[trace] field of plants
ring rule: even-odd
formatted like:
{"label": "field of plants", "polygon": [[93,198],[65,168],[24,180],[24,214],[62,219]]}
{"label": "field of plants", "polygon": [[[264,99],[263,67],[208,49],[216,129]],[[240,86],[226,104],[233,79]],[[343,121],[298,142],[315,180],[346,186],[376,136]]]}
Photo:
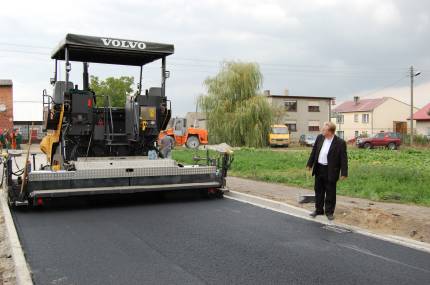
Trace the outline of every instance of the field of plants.
{"label": "field of plants", "polygon": [[[396,151],[391,151],[384,149],[375,149],[369,150],[352,148],[348,150],[349,166],[349,178],[338,183],[338,194],[348,196],[365,198],[378,201],[386,201],[430,206],[430,149],[419,149],[407,148]],[[311,149],[293,149],[285,151],[274,151],[270,149],[257,149],[243,148],[235,152],[235,158],[229,175],[270,182],[282,183],[292,186],[296,186],[313,189],[313,177],[304,169]],[[191,150],[183,149],[178,149],[173,152],[174,159],[187,163],[192,163],[192,157],[196,155],[205,156],[205,151],[196,152]]]}

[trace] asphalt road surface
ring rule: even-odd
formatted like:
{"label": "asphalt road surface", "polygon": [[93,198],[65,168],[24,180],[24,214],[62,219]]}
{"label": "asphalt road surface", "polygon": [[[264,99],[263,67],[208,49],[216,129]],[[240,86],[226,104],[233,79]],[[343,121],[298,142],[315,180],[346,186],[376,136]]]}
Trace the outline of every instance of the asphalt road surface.
{"label": "asphalt road surface", "polygon": [[160,199],[142,195],[119,200],[115,198],[79,201],[70,201],[66,204],[57,203],[53,206],[37,211],[13,211],[14,218],[22,244],[36,284],[265,284],[430,284],[430,254],[354,233],[333,231],[315,223],[228,199],[218,200],[204,200],[193,197],[182,198],[174,197]]}

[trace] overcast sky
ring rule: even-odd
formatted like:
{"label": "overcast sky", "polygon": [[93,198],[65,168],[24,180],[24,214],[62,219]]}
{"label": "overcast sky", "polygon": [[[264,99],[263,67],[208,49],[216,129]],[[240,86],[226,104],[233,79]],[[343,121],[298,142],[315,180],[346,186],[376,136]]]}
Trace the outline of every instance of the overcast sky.
{"label": "overcast sky", "polygon": [[[409,97],[408,67],[413,65],[423,73],[416,78],[416,105],[420,107],[430,101],[430,1],[357,0],[271,1],[220,0],[194,1],[171,0],[71,1],[2,1],[0,12],[0,78],[14,80],[15,120],[41,119],[41,109],[39,103],[26,103],[18,101],[41,101],[42,89],[50,89],[49,80],[53,71],[53,63],[49,56],[52,49],[67,33],[114,37],[175,44],[175,54],[169,57],[167,62],[171,75],[167,83],[167,96],[171,99],[175,115],[179,116],[194,110],[197,96],[205,92],[203,82],[206,77],[215,75],[223,59],[259,62],[264,78],[263,89],[270,89],[273,94],[282,94],[287,88],[291,95],[320,96],[335,96],[338,102],[350,99],[357,94],[363,97],[394,96],[408,103]],[[101,77],[127,75],[138,76],[138,69],[110,65],[90,64],[90,73]],[[159,85],[159,62],[148,66],[144,74],[144,88]],[[72,80],[81,85],[81,65],[72,62]]]}

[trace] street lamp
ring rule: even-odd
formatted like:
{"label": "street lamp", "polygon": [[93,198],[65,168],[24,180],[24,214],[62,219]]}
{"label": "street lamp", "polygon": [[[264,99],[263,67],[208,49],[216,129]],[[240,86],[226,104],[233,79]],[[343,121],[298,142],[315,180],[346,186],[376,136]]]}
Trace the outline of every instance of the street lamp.
{"label": "street lamp", "polygon": [[418,76],[422,73],[420,72],[415,72],[413,66],[411,66],[410,69],[410,78],[411,82],[410,89],[411,96],[410,117],[410,144],[412,147],[413,141],[413,115],[414,111],[413,104],[413,91],[414,77]]}

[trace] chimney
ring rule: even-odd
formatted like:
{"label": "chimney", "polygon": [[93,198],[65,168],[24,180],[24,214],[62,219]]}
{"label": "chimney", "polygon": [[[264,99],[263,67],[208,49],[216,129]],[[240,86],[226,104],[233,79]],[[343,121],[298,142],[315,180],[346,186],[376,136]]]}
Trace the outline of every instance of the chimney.
{"label": "chimney", "polygon": [[358,96],[354,96],[354,101],[355,105],[358,105],[359,101],[359,97]]}
{"label": "chimney", "polygon": [[288,89],[285,89],[284,92],[284,96],[289,96],[289,92]]}
{"label": "chimney", "polygon": [[270,90],[264,90],[264,95],[266,96],[270,96]]}

